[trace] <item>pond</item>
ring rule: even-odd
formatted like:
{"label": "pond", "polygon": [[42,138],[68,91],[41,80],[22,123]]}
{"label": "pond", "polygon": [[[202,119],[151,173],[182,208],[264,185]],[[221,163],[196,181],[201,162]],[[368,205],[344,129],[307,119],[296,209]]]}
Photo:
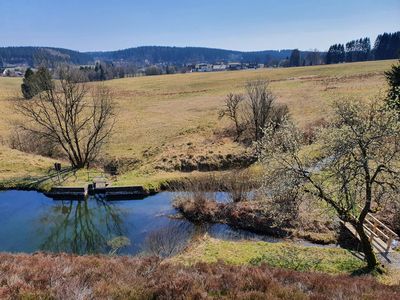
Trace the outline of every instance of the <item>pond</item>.
{"label": "pond", "polygon": [[[197,234],[203,234],[207,232],[210,236],[226,239],[239,239],[243,238],[275,241],[275,239],[265,236],[256,235],[249,232],[234,229],[222,224],[205,225],[199,226],[182,219],[176,219],[169,217],[177,212],[170,204],[176,194],[172,192],[164,192],[153,195],[141,200],[128,200],[108,201],[100,196],[91,196],[85,201],[63,200],[54,200],[38,192],[9,190],[0,192],[0,252],[25,252],[30,253],[38,251],[57,252],[65,252],[83,254],[109,253],[113,251],[119,254],[135,255],[141,253],[157,254],[163,256],[171,255],[180,250]],[[223,193],[219,193],[218,198],[222,201],[227,198]]]}

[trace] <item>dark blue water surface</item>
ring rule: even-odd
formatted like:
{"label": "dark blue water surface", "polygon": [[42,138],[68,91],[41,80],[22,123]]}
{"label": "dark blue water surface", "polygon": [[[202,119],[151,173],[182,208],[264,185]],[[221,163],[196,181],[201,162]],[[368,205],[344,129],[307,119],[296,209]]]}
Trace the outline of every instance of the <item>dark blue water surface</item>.
{"label": "dark blue water surface", "polygon": [[[175,251],[185,243],[189,242],[194,235],[207,233],[212,236],[226,239],[249,238],[271,240],[269,237],[259,236],[243,231],[233,229],[225,225],[209,225],[197,226],[185,220],[169,218],[176,212],[170,204],[175,194],[171,192],[163,192],[146,198],[142,200],[130,200],[108,201],[99,196],[90,196],[87,201],[59,200],[54,200],[34,191],[0,191],[0,251],[11,252],[26,252],[31,253],[37,251],[60,252],[69,252],[81,254],[96,253],[110,253],[114,248],[112,241],[123,237],[123,246],[119,247],[117,253],[133,255],[144,252],[154,253],[158,251],[171,252]],[[218,198],[223,200],[225,194],[221,193]]]}

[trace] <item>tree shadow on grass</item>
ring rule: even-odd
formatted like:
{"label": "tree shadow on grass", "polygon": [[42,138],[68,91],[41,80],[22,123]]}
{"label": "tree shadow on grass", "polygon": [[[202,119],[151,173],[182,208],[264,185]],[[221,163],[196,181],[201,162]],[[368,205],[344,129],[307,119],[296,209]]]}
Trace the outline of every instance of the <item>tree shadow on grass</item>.
{"label": "tree shadow on grass", "polygon": [[378,266],[374,268],[371,268],[367,266],[363,267],[353,271],[350,275],[353,276],[364,276],[366,275],[375,276],[373,277],[381,275],[385,273],[385,270],[383,266]]}

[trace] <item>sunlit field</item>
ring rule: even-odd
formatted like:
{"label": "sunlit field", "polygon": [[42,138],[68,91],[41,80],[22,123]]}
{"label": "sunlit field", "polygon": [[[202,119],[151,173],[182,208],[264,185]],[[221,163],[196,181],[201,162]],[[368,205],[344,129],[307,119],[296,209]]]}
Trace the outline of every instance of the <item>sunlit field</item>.
{"label": "sunlit field", "polygon": [[[223,154],[240,152],[244,149],[222,133],[227,124],[227,120],[218,120],[218,110],[222,107],[226,94],[230,92],[242,92],[247,81],[260,78],[269,80],[271,89],[276,96],[277,102],[287,104],[294,120],[302,127],[316,120],[329,117],[330,105],[334,100],[344,97],[358,97],[364,99],[376,97],[385,92],[386,86],[383,72],[388,69],[396,61],[391,60],[291,68],[247,70],[227,72],[197,73],[126,78],[91,84],[103,84],[112,89],[117,105],[117,121],[111,141],[107,146],[105,156],[136,160],[140,161],[133,171],[136,178],[150,174],[157,176],[155,169],[162,162],[173,157],[193,155],[206,155],[210,152]],[[12,107],[12,99],[19,95],[22,80],[18,78],[2,78],[0,80],[0,141],[3,145],[1,151],[3,156],[7,156],[9,138],[13,133],[13,122],[17,117]],[[0,178],[6,178],[8,173],[7,162],[0,160]],[[30,162],[29,155],[21,155],[25,164]],[[130,175],[126,175],[124,179],[129,181]],[[18,175],[14,170],[13,177]]]}

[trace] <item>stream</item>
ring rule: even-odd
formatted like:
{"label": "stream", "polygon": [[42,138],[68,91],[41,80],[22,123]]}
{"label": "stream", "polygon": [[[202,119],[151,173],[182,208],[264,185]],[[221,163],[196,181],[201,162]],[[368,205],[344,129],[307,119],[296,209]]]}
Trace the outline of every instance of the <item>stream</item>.
{"label": "stream", "polygon": [[[25,191],[9,190],[0,192],[0,252],[19,252],[32,253],[37,251],[56,252],[64,252],[80,254],[106,254],[111,252],[126,255],[136,255],[141,253],[156,254],[163,256],[173,255],[181,250],[195,235],[208,233],[212,237],[231,240],[242,239],[253,239],[273,242],[279,240],[268,236],[258,235],[249,232],[235,229],[223,224],[195,225],[183,219],[170,218],[177,212],[170,204],[177,193],[171,192],[163,192],[147,197],[142,200],[128,200],[108,201],[98,195],[89,197],[86,201],[66,200],[54,200],[37,191]],[[227,197],[225,193],[218,193],[218,201],[226,201]]]}

